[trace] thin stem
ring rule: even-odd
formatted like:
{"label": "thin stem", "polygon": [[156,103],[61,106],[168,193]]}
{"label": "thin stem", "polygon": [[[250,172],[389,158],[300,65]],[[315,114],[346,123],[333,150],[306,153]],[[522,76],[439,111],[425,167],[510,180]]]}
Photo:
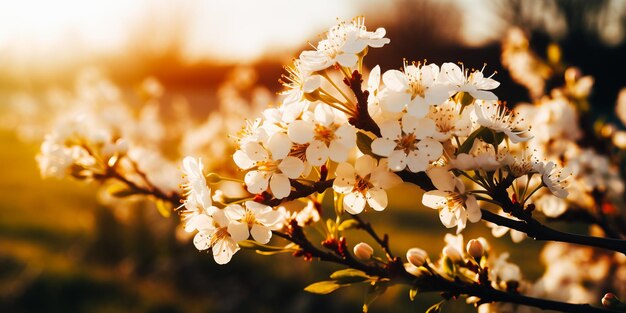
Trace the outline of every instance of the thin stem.
{"label": "thin stem", "polygon": [[325,71],[320,73],[320,75],[326,79],[344,98],[350,105],[354,107],[356,105],[355,104],[348,96],[345,92],[338,87],[335,83],[328,75],[327,71],[325,69]]}
{"label": "thin stem", "polygon": [[367,232],[383,249],[385,251],[386,255],[389,260],[394,260],[395,258],[389,246],[388,238],[387,234],[383,235],[382,239],[374,230],[369,222],[365,222],[359,215],[353,215],[352,217],[359,223],[358,228],[360,228]]}

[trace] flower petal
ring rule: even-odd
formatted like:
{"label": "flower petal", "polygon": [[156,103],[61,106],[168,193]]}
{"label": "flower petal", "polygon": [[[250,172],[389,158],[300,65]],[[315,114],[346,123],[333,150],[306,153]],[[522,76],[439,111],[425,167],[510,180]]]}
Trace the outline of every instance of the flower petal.
{"label": "flower petal", "polygon": [[298,158],[290,156],[287,156],[282,160],[278,166],[281,172],[289,178],[294,179],[298,178],[303,173],[304,169],[304,165],[303,161]]}
{"label": "flower petal", "polygon": [[254,224],[251,230],[251,234],[254,240],[262,244],[266,244],[270,241],[272,234],[271,229],[265,226],[258,224]]}
{"label": "flower petal", "polygon": [[291,148],[292,143],[287,135],[281,132],[278,132],[270,137],[268,141],[267,146],[271,154],[271,158],[274,160],[279,160],[285,158],[288,154]]}
{"label": "flower petal", "polygon": [[267,190],[268,184],[269,179],[271,174],[270,172],[262,171],[251,171],[245,174],[244,181],[248,191],[253,194],[257,194]]}
{"label": "flower petal", "polygon": [[407,156],[405,152],[401,150],[394,150],[389,156],[388,161],[388,165],[390,170],[395,171],[395,172],[404,170],[406,168],[406,164]]}
{"label": "flower petal", "polygon": [[358,214],[362,212],[365,206],[366,202],[366,200],[364,196],[360,193],[356,192],[352,192],[344,196],[344,207],[346,211],[347,212],[354,215],[354,214]]}
{"label": "flower petal", "polygon": [[269,183],[272,193],[277,199],[281,199],[287,197],[291,191],[291,187],[289,179],[286,175],[282,174],[275,173],[271,178]]}
{"label": "flower petal", "polygon": [[231,221],[233,222],[230,222],[227,228],[230,235],[235,242],[239,242],[245,240],[249,238],[249,231],[248,224],[246,223],[235,221]]}
{"label": "flower petal", "polygon": [[367,202],[371,208],[377,211],[383,211],[386,207],[388,203],[388,200],[386,191],[381,188],[377,189],[372,188],[368,190],[366,194],[367,198],[366,197]]}
{"label": "flower petal", "polygon": [[299,144],[303,144],[308,143],[312,141],[314,136],[314,125],[309,122],[301,120],[294,120],[288,127],[288,138],[295,143]]}
{"label": "flower petal", "polygon": [[372,142],[371,146],[372,152],[379,156],[388,157],[394,150],[397,145],[394,140],[383,138],[377,138]]}
{"label": "flower petal", "polygon": [[356,160],[355,165],[355,167],[356,175],[357,173],[360,177],[364,177],[371,173],[377,167],[378,161],[372,157],[368,155],[364,155],[362,156]]}

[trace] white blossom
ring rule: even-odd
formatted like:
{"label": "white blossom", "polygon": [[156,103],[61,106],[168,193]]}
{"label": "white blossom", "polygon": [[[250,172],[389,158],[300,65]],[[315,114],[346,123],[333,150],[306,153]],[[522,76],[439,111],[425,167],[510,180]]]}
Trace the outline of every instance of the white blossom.
{"label": "white blossom", "polygon": [[400,183],[401,179],[397,176],[388,170],[387,166],[384,161],[379,162],[369,155],[364,155],[356,160],[354,168],[350,163],[340,163],[337,168],[335,180],[333,184],[333,189],[337,192],[345,195],[343,201],[346,211],[351,214],[357,214],[362,212],[365,207],[366,203],[373,209],[380,212],[386,208],[388,201],[386,190]]}

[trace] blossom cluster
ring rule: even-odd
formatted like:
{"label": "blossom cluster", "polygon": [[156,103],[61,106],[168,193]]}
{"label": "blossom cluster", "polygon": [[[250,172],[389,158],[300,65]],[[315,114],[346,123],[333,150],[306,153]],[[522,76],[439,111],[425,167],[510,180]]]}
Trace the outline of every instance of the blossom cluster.
{"label": "blossom cluster", "polygon": [[[382,269],[411,275],[411,296],[423,281],[437,285],[480,286],[492,291],[557,298],[570,302],[580,298],[560,295],[553,282],[565,280],[555,264],[563,264],[574,269],[583,257],[564,258],[563,248],[548,244],[543,259],[561,259],[549,265],[544,278],[533,284],[523,280],[520,267],[508,261],[508,252],[496,257],[485,238],[472,239],[465,246],[462,233],[469,224],[485,220],[496,238],[509,232],[515,243],[546,229],[533,216],[537,211],[549,218],[562,218],[567,211],[583,212],[594,218],[606,236],[621,238],[624,232],[615,234],[605,218],[620,216],[616,207],[623,203],[624,180],[611,152],[626,135],[614,125],[604,125],[599,135],[611,142],[607,153],[583,142],[589,134],[579,114],[589,109],[588,97],[594,81],[573,68],[563,72],[564,86],[545,93],[545,80],[558,72],[552,67],[559,58],[543,61],[529,50],[528,42],[521,32],[512,32],[503,47],[503,61],[517,81],[528,88],[535,103],[510,107],[494,93],[499,84],[485,68],[473,69],[459,63],[401,62],[401,68],[384,70],[377,64],[368,71],[363,64],[369,49],[381,48],[390,43],[383,28],[368,31],[362,17],[333,26],[311,50],[303,51],[286,70],[281,80],[284,88],[275,99],[264,89],[253,89],[251,102],[240,95],[242,89],[251,89],[253,74],[241,69],[238,82],[227,84],[220,89],[223,117],[214,111],[200,126],[187,119],[173,126],[183,133],[176,138],[182,179],[159,179],[159,163],[171,165],[157,148],[168,132],[160,128],[124,127],[136,123],[131,119],[118,124],[98,121],[97,114],[80,116],[46,137],[37,158],[43,175],[91,180],[119,179],[130,188],[116,195],[147,194],[178,208],[184,230],[193,235],[193,243],[198,250],[211,252],[217,264],[227,264],[240,249],[248,248],[267,253],[290,252],[309,261],[314,257],[354,267],[353,271],[331,274],[334,280],[307,287],[310,292],[326,293],[356,281],[370,283],[373,291],[384,290],[389,277]],[[425,207],[435,210],[443,227],[455,230],[457,235],[447,234],[439,262],[432,263],[424,250],[415,247],[406,252],[405,261],[392,255],[387,236],[380,238],[360,216],[365,210],[380,214],[393,202],[388,193],[401,183],[414,183],[423,189],[420,202]],[[621,276],[624,260],[608,254],[585,264],[592,271],[578,274],[570,290],[589,302],[598,297],[582,286],[590,281],[598,282],[608,276],[606,268],[614,264]],[[362,241],[349,250],[344,231],[355,228],[367,231],[385,252],[386,260],[375,256],[376,250]],[[468,302],[480,306],[480,312],[514,311],[529,312],[526,308],[469,297]],[[302,230],[311,226],[324,236],[321,253]],[[328,216],[323,207],[332,194],[334,215]],[[142,145],[137,133],[158,134]],[[291,242],[283,246],[271,244],[276,235]],[[147,160],[150,153],[157,156],[152,167]],[[170,185],[180,183],[182,194]],[[268,108],[260,108],[266,102],[276,103]],[[217,156],[231,156],[226,162]]]}

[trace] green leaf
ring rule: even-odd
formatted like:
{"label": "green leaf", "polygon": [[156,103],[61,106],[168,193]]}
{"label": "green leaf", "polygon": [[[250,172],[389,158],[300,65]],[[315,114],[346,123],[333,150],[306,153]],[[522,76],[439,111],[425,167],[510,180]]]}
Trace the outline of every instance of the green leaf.
{"label": "green leaf", "polygon": [[443,265],[444,273],[451,277],[454,277],[455,275],[455,265],[454,263],[449,257],[445,256],[443,260]]}
{"label": "green leaf", "polygon": [[362,153],[368,155],[372,156],[380,160],[380,156],[377,155],[372,152],[371,145],[373,141],[374,140],[364,133],[360,131],[358,132],[357,133],[357,146]]}
{"label": "green leaf", "polygon": [[428,309],[427,310],[425,313],[440,313],[442,308],[443,301],[439,302],[440,303],[435,304]]}
{"label": "green leaf", "polygon": [[472,147],[475,140],[479,135],[480,133],[486,129],[487,128],[481,127],[476,130],[470,134],[460,147],[457,154],[464,153],[468,153]]}
{"label": "green leaf", "polygon": [[340,284],[335,281],[322,281],[320,282],[314,283],[306,287],[304,290],[311,293],[318,294],[328,294],[344,286]]}
{"label": "green leaf", "polygon": [[418,293],[418,288],[416,287],[412,287],[409,291],[409,296],[411,301],[414,301],[415,298]]}
{"label": "green leaf", "polygon": [[367,274],[359,270],[353,269],[346,269],[340,270],[335,272],[330,275],[330,278],[336,281],[341,284],[348,284],[366,281],[371,278]]}
{"label": "green leaf", "polygon": [[386,283],[382,283],[378,283],[372,284],[368,290],[367,294],[366,294],[363,306],[363,312],[366,313],[368,312],[369,308],[374,301],[381,295],[385,292],[388,286]]}
{"label": "green leaf", "polygon": [[335,233],[336,224],[334,220],[331,219],[327,219],[326,224],[327,227],[329,232],[332,234]]}
{"label": "green leaf", "polygon": [[245,240],[238,243],[241,248],[248,249],[252,249],[256,250],[260,254],[268,253],[273,254],[293,251],[294,250],[287,246],[273,246],[261,244],[255,241],[251,240]]}
{"label": "green leaf", "polygon": [[342,215],[344,210],[344,205],[343,201],[344,195],[336,192],[334,192],[334,208],[336,216],[338,216],[338,217]]}
{"label": "green leaf", "polygon": [[157,199],[156,202],[156,207],[159,213],[165,218],[169,218],[171,215],[171,209],[169,204],[168,204],[164,201],[160,199]]}
{"label": "green leaf", "polygon": [[341,231],[349,230],[350,229],[354,229],[358,227],[359,223],[359,222],[354,219],[349,219],[340,223],[339,227],[338,225],[338,230]]}
{"label": "green leaf", "polygon": [[121,198],[136,194],[136,190],[130,188],[126,185],[124,184],[117,183],[110,185],[107,189],[108,193],[115,197],[117,197]]}

